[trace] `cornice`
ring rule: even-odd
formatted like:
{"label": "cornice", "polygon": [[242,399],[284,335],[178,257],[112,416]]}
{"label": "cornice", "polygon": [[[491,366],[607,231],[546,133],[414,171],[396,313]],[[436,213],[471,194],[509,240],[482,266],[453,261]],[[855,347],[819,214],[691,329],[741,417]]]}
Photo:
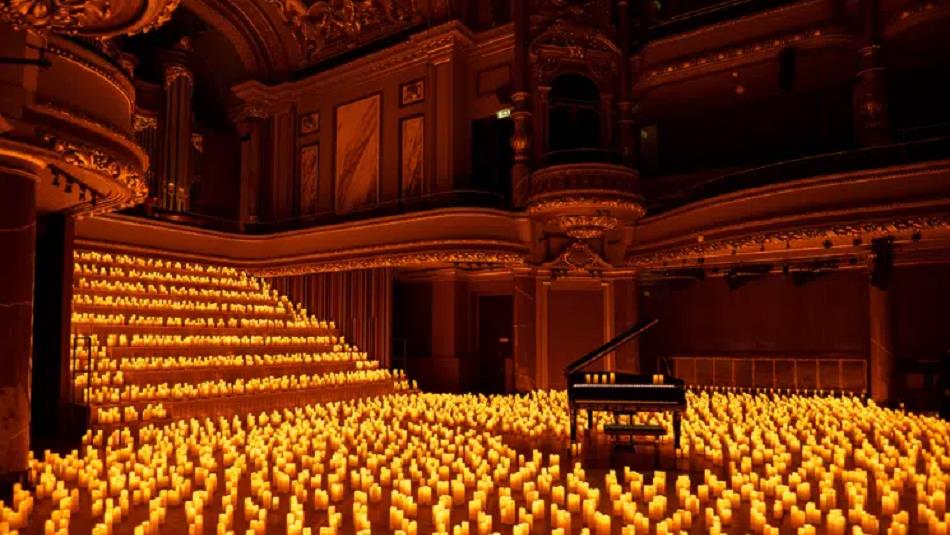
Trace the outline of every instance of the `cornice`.
{"label": "cornice", "polygon": [[650,50],[667,46],[673,43],[686,42],[698,39],[706,39],[703,35],[728,29],[735,30],[736,26],[748,25],[755,26],[757,21],[780,19],[787,16],[790,11],[806,9],[810,7],[821,7],[827,4],[827,0],[806,0],[806,1],[788,4],[743,17],[732,18],[712,24],[706,25],[696,29],[680,33],[652,41],[645,46],[644,53],[649,53]]}
{"label": "cornice", "polygon": [[638,268],[657,267],[666,267],[671,263],[701,259],[707,256],[724,256],[735,255],[738,250],[751,246],[763,249],[768,245],[783,244],[789,249],[793,241],[848,237],[857,238],[870,234],[914,233],[937,229],[950,230],[950,212],[943,214],[885,218],[873,220],[860,220],[822,225],[793,227],[715,240],[697,240],[694,244],[663,249],[641,254],[633,253],[628,256],[627,264]]}
{"label": "cornice", "polygon": [[910,5],[899,10],[884,24],[883,34],[889,39],[911,29],[916,25],[930,21],[934,21],[950,16],[950,0],[920,0],[909,3]]}
{"label": "cornice", "polygon": [[370,83],[393,72],[405,69],[412,66],[432,61],[455,50],[467,50],[472,48],[475,43],[472,32],[458,21],[449,22],[413,35],[404,42],[384,50],[364,56],[351,62],[321,72],[301,80],[277,85],[268,85],[255,80],[244,82],[233,86],[232,90],[237,97],[246,102],[258,102],[266,104],[281,101],[298,101],[303,94],[319,91],[330,86],[352,83]]}

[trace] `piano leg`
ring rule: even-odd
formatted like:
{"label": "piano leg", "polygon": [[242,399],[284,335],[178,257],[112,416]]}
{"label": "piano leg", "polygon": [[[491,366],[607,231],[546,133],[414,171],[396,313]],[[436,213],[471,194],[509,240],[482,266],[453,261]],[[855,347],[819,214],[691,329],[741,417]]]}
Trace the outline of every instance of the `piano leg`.
{"label": "piano leg", "polygon": [[593,428],[592,413],[591,409],[587,408],[589,409],[586,409],[587,421],[587,428],[585,438],[589,438],[592,428]]}
{"label": "piano leg", "polygon": [[679,411],[675,411],[673,414],[673,421],[674,443],[675,450],[679,451],[681,444],[681,415]]}
{"label": "piano leg", "polygon": [[570,427],[570,438],[572,446],[576,441],[576,427],[577,423],[576,421],[577,411],[572,408],[569,409]]}

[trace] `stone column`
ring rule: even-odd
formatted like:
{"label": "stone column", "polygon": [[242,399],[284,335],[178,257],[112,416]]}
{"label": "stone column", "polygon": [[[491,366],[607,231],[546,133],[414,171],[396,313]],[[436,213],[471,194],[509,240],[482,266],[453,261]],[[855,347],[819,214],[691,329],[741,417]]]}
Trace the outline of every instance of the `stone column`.
{"label": "stone column", "polygon": [[865,147],[886,144],[890,142],[888,111],[887,85],[880,41],[879,14],[879,0],[861,0],[860,7],[862,20],[864,45],[859,49],[860,65],[853,87],[853,108],[856,140],[860,146]]}
{"label": "stone column", "polygon": [[190,186],[191,123],[192,109],[193,76],[188,64],[190,49],[190,42],[185,38],[171,50],[163,53],[165,101],[161,164],[159,168],[160,176],[162,207],[168,210],[181,211],[188,210],[188,197]]}
{"label": "stone column", "polygon": [[8,494],[13,483],[25,481],[27,468],[30,434],[30,386],[32,343],[36,206],[35,177],[20,170],[0,166],[0,248],[5,258],[0,267],[3,282],[0,286],[0,367],[3,371],[0,375],[0,492]]}
{"label": "stone column", "polygon": [[512,204],[518,208],[524,207],[529,191],[529,182],[531,171],[531,158],[530,154],[532,133],[532,115],[529,89],[528,84],[529,72],[527,44],[529,37],[529,18],[527,2],[515,1],[512,4],[512,17],[515,27],[514,63],[512,73],[512,97],[513,109],[512,116],[514,131],[511,142],[514,153],[511,175],[512,181]]}
{"label": "stone column", "polygon": [[874,239],[872,243],[872,255],[869,267],[869,347],[870,389],[872,399],[880,403],[889,402],[892,398],[893,379],[895,360],[894,349],[891,328],[891,307],[890,282],[893,263],[893,246],[890,239]]}
{"label": "stone column", "polygon": [[242,227],[259,222],[260,208],[259,201],[260,197],[263,150],[263,124],[267,116],[266,110],[258,106],[248,105],[236,112],[232,118],[241,141],[241,157],[239,203],[239,222]]}

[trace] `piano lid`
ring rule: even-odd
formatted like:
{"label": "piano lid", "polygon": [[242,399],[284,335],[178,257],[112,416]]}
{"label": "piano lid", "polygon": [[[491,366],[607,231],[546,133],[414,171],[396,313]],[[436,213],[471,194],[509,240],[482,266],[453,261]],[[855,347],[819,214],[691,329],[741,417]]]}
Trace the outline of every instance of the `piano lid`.
{"label": "piano lid", "polygon": [[607,354],[617,349],[659,323],[658,319],[653,319],[641,322],[631,327],[596,349],[567,366],[565,370],[565,375],[569,375],[588,365]]}

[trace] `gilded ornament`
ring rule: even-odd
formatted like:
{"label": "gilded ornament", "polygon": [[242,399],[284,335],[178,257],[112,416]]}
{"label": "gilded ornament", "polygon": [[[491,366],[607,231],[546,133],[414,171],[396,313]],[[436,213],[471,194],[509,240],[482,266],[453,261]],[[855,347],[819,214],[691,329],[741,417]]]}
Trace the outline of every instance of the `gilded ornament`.
{"label": "gilded ornament", "polygon": [[191,84],[193,81],[192,73],[183,65],[173,63],[165,66],[164,75],[164,85],[167,90],[176,80],[183,78],[188,80]]}
{"label": "gilded ornament", "polygon": [[820,227],[814,227],[779,230],[768,233],[761,233],[735,238],[709,241],[704,238],[689,246],[674,247],[650,253],[629,255],[627,264],[635,266],[646,266],[695,259],[714,254],[725,254],[731,252],[735,254],[739,249],[752,246],[760,249],[767,244],[783,243],[787,246],[793,241],[840,237],[852,237],[864,234],[873,234],[903,232],[917,232],[930,229],[950,229],[950,215],[912,217],[888,221],[867,221]]}
{"label": "gilded ornament", "polygon": [[310,2],[303,0],[268,0],[279,8],[282,16],[291,26],[303,43],[307,57],[313,59],[323,53],[328,46],[340,42],[366,40],[366,35],[395,25],[401,27],[412,20],[415,6],[413,0],[319,0]]}
{"label": "gilded ornament", "polygon": [[469,250],[453,250],[449,251],[417,252],[397,254],[387,254],[376,256],[350,259],[341,261],[317,262],[305,265],[254,269],[248,270],[258,276],[267,277],[305,274],[323,272],[331,272],[400,267],[419,265],[459,264],[474,265],[508,265],[524,263],[524,255],[510,252]]}
{"label": "gilded ornament", "polygon": [[100,24],[111,15],[111,6],[109,0],[6,0],[0,7],[0,19],[11,24],[16,28],[29,28],[42,31],[52,30],[70,33],[74,33],[84,28]]}

